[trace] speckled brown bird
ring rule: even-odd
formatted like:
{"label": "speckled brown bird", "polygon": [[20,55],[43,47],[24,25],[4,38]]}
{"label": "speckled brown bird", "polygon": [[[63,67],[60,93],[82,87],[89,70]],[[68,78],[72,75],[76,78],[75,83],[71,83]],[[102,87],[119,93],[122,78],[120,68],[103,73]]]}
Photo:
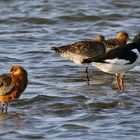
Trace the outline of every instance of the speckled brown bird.
{"label": "speckled brown bird", "polygon": [[107,52],[115,48],[125,45],[129,39],[129,36],[127,32],[120,31],[122,32],[118,32],[115,38],[113,38],[106,40],[106,46],[105,44],[106,52]]}
{"label": "speckled brown bird", "polygon": [[23,67],[16,65],[15,65],[11,67],[10,73],[1,75],[0,78],[0,101],[2,106],[1,107],[1,112],[7,112],[8,102],[15,100],[20,97],[21,93],[24,91],[27,86],[28,82],[28,77],[27,79],[28,75],[27,72]]}
{"label": "speckled brown bird", "polygon": [[[72,44],[59,47],[53,47],[52,50],[53,50],[57,53],[64,58],[65,58],[72,61],[77,64],[84,64],[82,63],[83,59],[91,58],[100,56],[104,54],[106,50],[104,46],[104,42],[105,40],[104,36],[100,35],[97,35],[95,38],[95,40],[91,40],[79,41],[75,43]],[[87,83],[89,84],[88,68],[88,64],[86,64]]]}

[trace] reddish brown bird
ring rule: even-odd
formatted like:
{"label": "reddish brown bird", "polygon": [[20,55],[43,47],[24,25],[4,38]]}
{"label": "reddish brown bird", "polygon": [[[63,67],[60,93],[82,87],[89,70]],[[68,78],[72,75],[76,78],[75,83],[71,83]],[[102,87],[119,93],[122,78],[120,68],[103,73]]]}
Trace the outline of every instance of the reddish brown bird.
{"label": "reddish brown bird", "polygon": [[8,102],[15,100],[20,97],[21,93],[24,91],[27,86],[28,82],[28,77],[27,79],[28,75],[27,72],[23,67],[16,65],[11,67],[10,73],[1,75],[0,78],[0,101],[2,106],[1,107],[1,112],[7,112]]}
{"label": "reddish brown bird", "polygon": [[115,48],[125,45],[129,39],[129,36],[127,32],[120,31],[122,32],[118,32],[115,38],[113,38],[106,40],[105,49],[106,47],[106,52],[107,52]]}

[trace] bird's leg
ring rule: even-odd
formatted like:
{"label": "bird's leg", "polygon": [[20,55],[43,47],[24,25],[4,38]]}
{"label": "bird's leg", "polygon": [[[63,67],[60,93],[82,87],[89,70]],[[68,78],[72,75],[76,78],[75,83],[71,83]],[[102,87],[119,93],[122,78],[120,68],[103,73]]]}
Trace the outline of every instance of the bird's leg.
{"label": "bird's leg", "polygon": [[4,112],[4,103],[2,101],[1,106],[1,112]]}
{"label": "bird's leg", "polygon": [[119,92],[121,89],[120,83],[120,79],[118,74],[116,74],[116,80],[117,84],[116,82],[118,89]]}
{"label": "bird's leg", "polygon": [[120,77],[120,81],[121,91],[124,91],[124,75],[121,75]]}
{"label": "bird's leg", "polygon": [[87,79],[87,83],[89,86],[89,81],[88,70],[88,66],[86,66],[86,70],[85,70]]}
{"label": "bird's leg", "polygon": [[5,111],[7,114],[8,107],[8,103],[5,103]]}
{"label": "bird's leg", "polygon": [[1,104],[1,112],[5,112],[6,113],[7,112],[8,104],[4,102]]}

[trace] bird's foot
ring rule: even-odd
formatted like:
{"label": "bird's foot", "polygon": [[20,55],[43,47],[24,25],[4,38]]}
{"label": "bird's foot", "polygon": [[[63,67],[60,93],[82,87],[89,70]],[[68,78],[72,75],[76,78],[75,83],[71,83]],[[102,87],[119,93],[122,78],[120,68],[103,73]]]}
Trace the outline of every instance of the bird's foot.
{"label": "bird's foot", "polygon": [[6,103],[2,103],[1,106],[1,111],[2,113],[6,113],[8,109],[8,104]]}

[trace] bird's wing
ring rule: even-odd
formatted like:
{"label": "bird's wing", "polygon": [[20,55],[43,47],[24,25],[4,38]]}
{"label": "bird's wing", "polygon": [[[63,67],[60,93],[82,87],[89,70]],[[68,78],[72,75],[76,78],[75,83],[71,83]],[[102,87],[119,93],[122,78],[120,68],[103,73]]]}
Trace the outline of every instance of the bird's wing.
{"label": "bird's wing", "polygon": [[72,45],[69,49],[69,53],[77,54],[78,55],[88,58],[95,57],[101,55],[103,55],[104,54],[106,50],[105,51],[104,43],[95,41],[80,41]]}
{"label": "bird's wing", "polygon": [[137,57],[138,57],[136,52],[133,50],[138,50],[136,49],[130,49],[131,45],[133,45],[133,43],[129,44],[123,46],[119,48],[114,49],[105,54],[101,59],[102,59],[102,61],[110,63],[119,64],[124,64],[122,65],[129,64],[130,64],[136,61]]}
{"label": "bird's wing", "polygon": [[14,83],[10,74],[3,74],[5,75],[1,75],[0,78],[0,96],[11,94],[11,92],[13,92],[15,90]]}
{"label": "bird's wing", "polygon": [[106,40],[106,42],[105,46],[107,51],[111,51],[110,50],[118,47],[122,45],[122,41],[121,43],[118,39],[114,38],[112,39]]}
{"label": "bird's wing", "polygon": [[122,65],[129,64],[130,64],[136,61],[137,57],[138,57],[136,52],[135,50],[137,49],[131,49],[131,46],[135,45],[132,43],[125,45],[121,47],[116,48],[112,50],[111,50],[103,55],[102,57],[94,58],[86,59],[82,62],[89,63],[94,62],[105,63],[120,64],[124,64]]}
{"label": "bird's wing", "polygon": [[77,48],[77,47],[82,46],[84,41],[78,41],[80,42],[76,42],[72,44],[60,46],[61,47],[52,47],[51,49],[55,51],[57,53],[71,52],[75,52]]}
{"label": "bird's wing", "polygon": [[[51,49],[55,50],[56,53],[66,53],[66,52],[75,54],[79,55],[77,54],[82,55],[89,55],[91,57],[95,54],[101,53],[101,54],[105,53],[105,47],[103,47],[104,45],[105,44],[100,42],[94,41],[81,41],[68,45],[59,47],[55,47]],[[91,53],[92,51],[92,55]]]}

